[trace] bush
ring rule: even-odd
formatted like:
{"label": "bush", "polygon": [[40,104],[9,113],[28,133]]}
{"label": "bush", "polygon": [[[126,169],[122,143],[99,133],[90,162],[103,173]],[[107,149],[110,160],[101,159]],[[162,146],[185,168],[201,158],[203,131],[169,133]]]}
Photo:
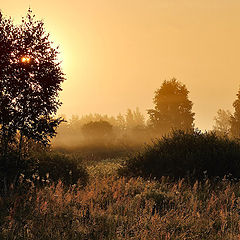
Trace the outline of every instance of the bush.
{"label": "bush", "polygon": [[[29,156],[27,156],[19,161],[17,152],[13,151],[8,153],[5,162],[9,164],[0,168],[0,188],[2,193],[5,187],[4,182],[4,176],[7,175],[7,185],[5,191],[11,188],[17,187],[18,191],[23,188],[28,189],[33,183],[39,187],[44,186],[45,182],[50,183],[57,183],[60,179],[63,184],[67,186],[75,184],[79,182],[83,186],[87,185],[88,178],[88,174],[85,168],[80,165],[78,161],[63,154],[46,151],[42,151],[33,153]],[[12,161],[6,161],[10,159]],[[24,182],[26,184],[21,184]]]}
{"label": "bush", "polygon": [[[46,180],[52,183],[61,180],[64,185],[73,185],[79,182],[82,186],[85,186],[88,180],[88,175],[87,171],[79,161],[80,157],[75,159],[66,154],[57,153],[52,151],[49,145],[45,146],[41,144],[23,137],[21,153],[19,152],[18,139],[17,137],[9,146],[5,155],[1,154],[0,159],[0,195],[7,195],[13,192],[20,191],[21,188],[24,191],[31,187],[32,183],[38,186],[43,186]],[[0,153],[3,147],[0,142]]]}
{"label": "bush", "polygon": [[191,133],[186,133],[182,131],[174,131],[173,133],[160,139],[158,139],[150,146],[149,144],[143,151],[128,159],[123,167],[119,171],[120,175],[150,177],[160,178],[163,176],[169,176],[173,178],[177,178],[188,177],[192,179],[203,179],[206,175],[209,177],[215,177],[217,176],[222,177],[231,173],[233,177],[240,178],[240,146],[239,142],[231,140],[226,137],[220,137],[213,133],[201,133],[199,130]]}
{"label": "bush", "polygon": [[88,174],[86,170],[81,166],[80,166],[78,162],[72,158],[71,158],[64,154],[53,152],[44,152],[39,154],[35,157],[37,161],[37,167],[36,172],[38,176],[39,174],[40,179],[46,179],[46,175],[48,177],[50,181],[57,182],[61,180],[64,185],[71,185],[75,184],[79,181],[84,186],[86,185],[88,178]]}
{"label": "bush", "polygon": [[[18,169],[21,168],[22,168],[22,166],[18,166],[18,161],[17,163],[18,157],[18,155],[16,151],[9,151],[7,155],[7,156],[4,157],[0,156],[0,195],[1,193],[5,187],[9,187],[10,183],[14,182],[15,178],[18,178],[15,176],[18,176]],[[6,179],[6,177],[7,175],[8,179]]]}

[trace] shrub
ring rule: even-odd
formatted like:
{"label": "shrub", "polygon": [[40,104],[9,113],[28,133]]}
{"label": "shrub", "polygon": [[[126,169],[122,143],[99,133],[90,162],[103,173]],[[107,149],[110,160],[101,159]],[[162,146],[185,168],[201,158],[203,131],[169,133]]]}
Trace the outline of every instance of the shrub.
{"label": "shrub", "polygon": [[[1,155],[0,160],[1,164],[0,165],[0,193],[2,192],[4,188],[8,187],[10,181],[12,183],[18,175],[18,169],[23,167],[16,164],[18,164],[17,159],[18,161],[18,155],[16,151],[12,151],[12,150],[8,152],[7,156],[3,157]],[[6,182],[6,175],[8,178],[8,182]]]}
{"label": "shrub", "polygon": [[[14,190],[20,191],[20,187],[24,191],[28,189],[33,183],[39,187],[44,186],[45,182],[50,183],[57,183],[60,179],[63,184],[67,186],[72,185],[78,183],[84,187],[87,183],[88,179],[88,175],[87,170],[82,166],[78,164],[80,163],[76,160],[67,156],[67,155],[54,152],[45,151],[35,152],[30,155],[23,158],[19,161],[17,152],[13,151],[8,153],[6,160],[11,159],[11,161],[6,161],[7,165],[7,174],[8,178],[7,187],[5,190],[3,169],[0,166],[0,188],[2,193],[8,191],[9,188],[13,188],[18,187]],[[10,164],[12,163],[18,163],[16,164]],[[26,184],[21,184],[24,182]]]}
{"label": "shrub", "polygon": [[163,176],[168,176],[175,178],[188,177],[192,179],[203,179],[204,176],[213,177],[217,176],[222,177],[228,174],[232,174],[233,177],[240,178],[240,145],[238,141],[231,140],[226,137],[220,137],[213,133],[202,133],[199,131],[188,133],[181,131],[175,131],[169,135],[157,140],[151,145],[146,146],[143,152],[139,153],[132,157],[129,157],[124,166],[118,171],[121,175],[149,177],[161,178]]}
{"label": "shrub", "polygon": [[67,185],[71,185],[75,184],[79,181],[84,186],[86,185],[88,178],[88,174],[86,170],[81,166],[80,166],[78,162],[72,158],[71,158],[64,154],[53,152],[43,152],[34,157],[37,159],[37,166],[36,173],[39,175],[40,179],[46,179],[46,176],[48,176],[49,180],[54,182],[58,182],[58,180],[61,180],[63,184]]}

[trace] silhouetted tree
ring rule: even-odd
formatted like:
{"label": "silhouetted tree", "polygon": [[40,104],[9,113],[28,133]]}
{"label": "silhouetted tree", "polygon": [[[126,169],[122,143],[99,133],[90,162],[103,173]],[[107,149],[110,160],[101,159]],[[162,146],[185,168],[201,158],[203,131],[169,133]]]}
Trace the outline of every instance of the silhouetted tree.
{"label": "silhouetted tree", "polygon": [[236,138],[239,138],[240,136],[240,88],[237,94],[237,99],[234,101],[233,106],[235,110],[234,114],[231,116],[230,121],[231,127],[230,131],[232,136]]}
{"label": "silhouetted tree", "polygon": [[213,129],[216,133],[218,135],[229,135],[231,126],[230,119],[231,121],[231,114],[229,110],[226,111],[222,109],[220,109],[217,111],[217,115],[214,119],[215,123],[213,127]]}
{"label": "silhouetted tree", "polygon": [[141,126],[142,128],[145,124],[145,120],[144,116],[140,111],[138,107],[137,106],[136,110],[134,110],[128,109],[126,115],[126,127],[130,129],[135,128]]}
{"label": "silhouetted tree", "polygon": [[137,128],[138,127],[140,126],[143,127],[145,126],[145,119],[144,115],[140,112],[139,108],[137,107],[135,111],[133,111],[135,123]]}
{"label": "silhouetted tree", "polygon": [[2,60],[0,76],[0,84],[1,96],[0,101],[1,107],[0,111],[1,115],[0,121],[3,131],[16,133],[18,131],[24,136],[45,143],[49,142],[48,136],[52,137],[55,133],[55,128],[61,120],[60,118],[53,119],[53,117],[61,103],[58,98],[58,93],[61,89],[60,85],[64,80],[64,75],[61,69],[60,64],[57,60],[58,50],[52,47],[52,43],[49,39],[49,34],[46,33],[42,21],[36,21],[34,16],[29,9],[26,19],[24,17],[20,26],[13,26],[12,22],[7,20],[1,21],[1,41],[5,41],[8,45],[4,52],[1,51],[0,59]]}
{"label": "silhouetted tree", "polygon": [[180,130],[189,130],[193,129],[194,125],[193,123],[194,119],[194,113],[192,113],[192,107],[193,103],[188,99],[188,95],[189,91],[187,90],[186,86],[182,84],[175,79],[172,79],[168,81],[165,80],[162,85],[160,89],[155,92],[154,100],[155,108],[147,111],[150,117],[150,121],[152,126],[162,134],[166,134],[173,129],[175,130],[179,129]]}
{"label": "silhouetted tree", "polygon": [[120,113],[119,113],[116,118],[116,122],[117,126],[120,130],[120,131],[124,131],[126,128],[126,122],[124,116]]}
{"label": "silhouetted tree", "polygon": [[15,26],[11,20],[5,19],[1,16],[0,21],[0,123],[1,129],[2,161],[7,161],[7,153],[9,145],[16,137],[19,132],[20,137],[19,142],[19,153],[21,153],[22,141],[23,137],[45,144],[49,143],[49,137],[55,136],[56,128],[62,120],[61,118],[53,118],[57,110],[61,103],[58,98],[59,91],[61,90],[61,83],[65,80],[58,58],[58,49],[53,47],[52,43],[49,39],[49,34],[45,32],[43,21],[37,21],[29,8],[26,18],[23,18],[21,25]]}
{"label": "silhouetted tree", "polygon": [[126,124],[127,128],[133,128],[135,126],[134,115],[131,109],[127,109],[126,118],[125,116],[126,120]]}
{"label": "silhouetted tree", "polygon": [[[111,116],[109,116],[105,114],[103,115],[96,113],[92,114],[92,113],[90,114],[81,116],[80,119],[78,116],[74,116],[71,118],[76,117],[75,118],[77,117],[78,118],[77,121],[79,126],[83,126],[83,125],[92,121],[94,121],[92,122],[103,120],[101,121],[106,121],[113,125],[113,126],[116,125],[116,121],[117,122],[115,118]],[[71,124],[71,119],[70,120],[70,126]]]}
{"label": "silhouetted tree", "polygon": [[82,126],[82,131],[85,138],[92,143],[102,144],[107,143],[111,141],[113,137],[113,127],[109,122],[100,120],[101,121],[96,121],[94,122],[92,121]]}

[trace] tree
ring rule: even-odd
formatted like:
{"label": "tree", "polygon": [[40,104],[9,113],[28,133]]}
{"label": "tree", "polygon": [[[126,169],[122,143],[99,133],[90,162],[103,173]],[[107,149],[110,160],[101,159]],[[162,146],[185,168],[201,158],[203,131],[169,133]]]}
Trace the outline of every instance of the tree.
{"label": "tree", "polygon": [[82,126],[82,131],[85,138],[91,143],[95,143],[100,144],[109,143],[113,138],[113,126],[108,122],[106,121],[100,120],[94,122],[92,121]]}
{"label": "tree", "polygon": [[58,48],[54,48],[52,43],[49,39],[49,34],[45,32],[44,23],[35,19],[35,15],[29,10],[26,17],[22,19],[21,25],[14,25],[10,19],[6,19],[0,16],[0,111],[1,141],[2,149],[1,160],[6,162],[8,149],[11,143],[16,141],[16,136],[19,135],[19,156],[21,156],[22,138],[32,139],[45,145],[49,143],[49,138],[53,137],[56,133],[56,128],[62,120],[62,118],[53,118],[57,110],[61,103],[58,98],[59,91],[61,91],[61,84],[65,79],[58,58]]}
{"label": "tree", "polygon": [[145,125],[145,119],[144,115],[140,112],[139,108],[137,107],[135,111],[133,112],[134,116],[135,124],[137,125],[134,127],[144,127]]}
{"label": "tree", "polygon": [[131,109],[127,109],[127,112],[125,117],[126,119],[126,124],[127,128],[131,128],[130,129],[134,127],[135,125],[134,115]]}
{"label": "tree", "polygon": [[13,121],[13,116],[14,112],[11,108],[11,98],[12,96],[8,93],[11,88],[15,90],[15,85],[11,86],[9,79],[11,70],[10,66],[11,58],[11,54],[14,50],[14,40],[16,37],[16,29],[10,19],[4,19],[0,12],[0,109],[1,143],[1,152],[5,152],[7,146],[8,140],[12,139],[13,133],[10,125]]}
{"label": "tree", "polygon": [[237,99],[234,101],[233,106],[235,110],[234,114],[231,116],[230,121],[231,126],[230,131],[230,132],[232,136],[232,137],[239,138],[240,136],[240,88],[237,94]]}
{"label": "tree", "polygon": [[52,137],[55,133],[56,126],[60,123],[61,119],[53,117],[61,103],[58,98],[59,91],[62,90],[60,85],[64,80],[64,75],[61,69],[60,64],[57,59],[58,55],[58,50],[52,47],[52,43],[49,39],[49,34],[46,33],[42,21],[37,21],[31,11],[29,10],[26,18],[23,18],[21,26],[14,26],[10,20],[5,20],[1,21],[1,40],[9,44],[3,53],[2,51],[0,59],[4,59],[1,65],[0,80],[0,84],[1,96],[0,101],[1,107],[0,111],[1,115],[0,123],[3,131],[12,132],[14,136],[18,130],[22,136],[39,141],[45,144],[49,142],[49,136]]}
{"label": "tree", "polygon": [[119,113],[116,118],[116,123],[117,127],[121,130],[119,131],[124,131],[126,128],[126,122],[124,116],[120,113]]}
{"label": "tree", "polygon": [[141,126],[141,127],[145,126],[145,120],[144,116],[140,111],[138,107],[137,106],[136,110],[127,109],[126,118],[126,124],[127,128],[131,129]]}
{"label": "tree", "polygon": [[192,107],[193,103],[188,99],[188,95],[189,91],[187,90],[186,86],[182,84],[173,78],[169,81],[165,80],[162,85],[155,93],[153,101],[156,107],[147,111],[150,117],[151,126],[155,129],[161,134],[166,134],[173,130],[192,130],[194,126],[193,122],[195,113],[192,113]]}
{"label": "tree", "polygon": [[220,109],[217,111],[217,115],[214,119],[215,123],[213,127],[213,130],[217,133],[215,134],[222,135],[229,135],[231,126],[230,122],[231,118],[231,114],[229,110],[226,111],[222,109]]}

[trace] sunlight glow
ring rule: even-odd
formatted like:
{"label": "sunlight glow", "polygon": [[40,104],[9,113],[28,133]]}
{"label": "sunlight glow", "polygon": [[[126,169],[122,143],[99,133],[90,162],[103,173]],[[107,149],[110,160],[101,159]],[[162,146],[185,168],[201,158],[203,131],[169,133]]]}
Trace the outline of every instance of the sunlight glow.
{"label": "sunlight glow", "polygon": [[30,58],[28,57],[22,57],[21,60],[22,63],[29,63],[30,62]]}

